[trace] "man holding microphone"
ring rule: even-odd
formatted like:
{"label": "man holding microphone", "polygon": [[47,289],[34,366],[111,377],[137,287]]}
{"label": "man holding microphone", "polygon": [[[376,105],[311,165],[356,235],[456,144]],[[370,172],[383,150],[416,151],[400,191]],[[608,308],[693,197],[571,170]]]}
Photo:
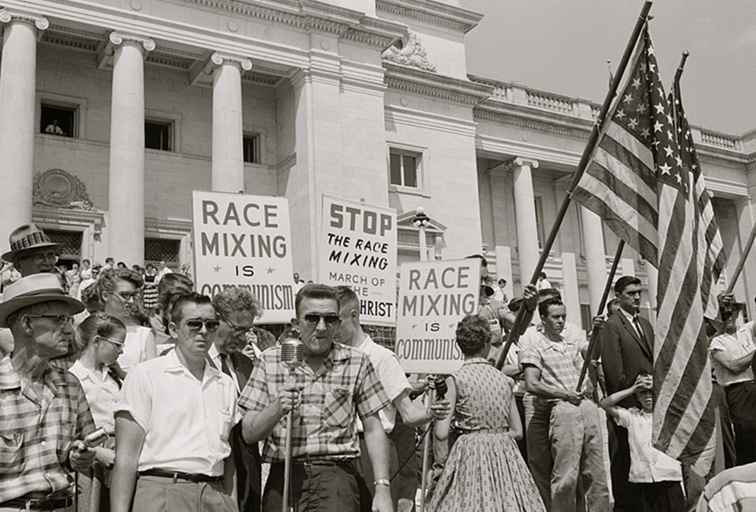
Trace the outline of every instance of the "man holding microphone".
{"label": "man holding microphone", "polygon": [[94,451],[87,448],[83,439],[94,432],[95,428],[86,398],[77,378],[71,374],[51,367],[48,361],[67,353],[68,341],[59,332],[69,329],[73,315],[85,309],[82,303],[64,293],[56,276],[48,273],[25,276],[7,287],[0,303],[0,327],[9,327],[13,336],[14,346],[12,355],[0,361],[0,512],[40,510],[51,511],[68,509],[74,502],[73,471],[87,471],[94,459]]}
{"label": "man holding microphone", "polygon": [[291,441],[292,477],[290,502],[295,511],[322,512],[357,512],[361,509],[356,461],[360,454],[356,423],[358,414],[363,423],[365,444],[372,464],[375,492],[372,504],[373,512],[392,512],[389,476],[389,443],[377,413],[390,403],[367,355],[357,350],[334,341],[340,323],[338,298],[334,289],[326,285],[312,284],[304,287],[296,294],[295,307],[304,350],[302,365],[291,369],[282,355],[281,346],[272,347],[263,353],[239,399],[239,406],[245,414],[242,425],[244,439],[248,444],[264,440],[263,460],[272,464],[263,499],[263,512],[280,512],[283,500],[286,432],[283,420],[289,411],[294,410]]}

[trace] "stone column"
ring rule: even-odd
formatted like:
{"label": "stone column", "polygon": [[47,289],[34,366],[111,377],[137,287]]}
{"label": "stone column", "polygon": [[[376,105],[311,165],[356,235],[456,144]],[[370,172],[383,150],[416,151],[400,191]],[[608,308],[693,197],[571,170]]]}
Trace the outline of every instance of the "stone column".
{"label": "stone column", "polygon": [[514,160],[513,186],[515,205],[517,239],[521,282],[523,286],[528,283],[539,258],[539,251],[535,203],[531,169],[538,168],[539,162],[535,160],[524,159],[519,157]]}
{"label": "stone column", "polygon": [[601,218],[593,212],[581,206],[580,210],[583,232],[583,239],[585,252],[590,300],[590,304],[592,315],[597,312],[606,282],[608,276]]}
{"label": "stone column", "polygon": [[155,43],[150,39],[114,31],[109,37],[110,42],[115,48],[113,63],[109,175],[109,255],[130,265],[144,263],[144,127],[145,119],[144,80],[144,52],[155,49]]}
{"label": "stone column", "polygon": [[0,167],[0,181],[3,185],[3,214],[0,218],[0,246],[7,250],[7,236],[13,229],[32,220],[32,195],[34,164],[36,68],[36,49],[38,33],[50,25],[46,18],[14,10],[1,10],[0,21],[4,26],[2,53],[2,68],[0,72],[0,153],[2,160]]}
{"label": "stone column", "polygon": [[212,133],[212,190],[216,191],[237,193],[245,190],[243,152],[242,86],[241,81],[242,70],[247,71],[252,69],[252,60],[215,52],[210,59],[215,68],[213,74]]}
{"label": "stone column", "polygon": [[581,315],[579,291],[579,286],[575,254],[570,252],[562,252],[562,271],[563,277],[562,298],[566,307],[567,317],[567,321],[577,326],[581,326]]}
{"label": "stone column", "polygon": [[504,292],[510,300],[514,297],[512,263],[512,252],[509,246],[495,246],[496,264],[496,269],[497,279],[505,278],[507,282]]}

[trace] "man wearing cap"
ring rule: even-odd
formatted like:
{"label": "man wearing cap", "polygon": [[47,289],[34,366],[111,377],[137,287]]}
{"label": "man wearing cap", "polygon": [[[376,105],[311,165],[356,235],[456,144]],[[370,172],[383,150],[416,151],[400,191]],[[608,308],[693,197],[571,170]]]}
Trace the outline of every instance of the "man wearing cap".
{"label": "man wearing cap", "polygon": [[49,360],[66,352],[67,345],[58,334],[61,329],[71,322],[72,315],[84,309],[80,302],[64,293],[57,278],[51,274],[36,274],[22,278],[6,288],[0,303],[0,327],[10,328],[15,344],[13,355],[0,361],[0,512],[24,510],[63,510],[73,503],[73,494],[71,470],[86,471],[93,461],[94,453],[81,440],[95,429],[85,394],[75,376],[49,366]]}

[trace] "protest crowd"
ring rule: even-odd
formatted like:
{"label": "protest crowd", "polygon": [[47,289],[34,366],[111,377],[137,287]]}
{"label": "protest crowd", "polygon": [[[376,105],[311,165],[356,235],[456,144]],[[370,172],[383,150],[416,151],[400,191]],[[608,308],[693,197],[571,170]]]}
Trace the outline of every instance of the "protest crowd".
{"label": "protest crowd", "polygon": [[[614,283],[614,304],[607,317],[593,320],[602,338],[602,351],[581,391],[575,390],[588,344],[584,332],[568,322],[559,289],[527,286],[522,297],[507,300],[481,255],[469,257],[482,265],[478,314],[465,316],[456,327],[456,342],[464,356],[463,366],[452,375],[409,381],[393,352],[373,341],[360,324],[359,297],[348,287],[297,283],[296,316],[278,338],[253,323],[260,314],[260,303],[247,289],[232,287],[211,298],[194,292],[190,276],[164,269],[139,270],[107,261],[103,268],[83,262],[79,280],[56,269],[56,245],[35,225],[24,225],[10,235],[11,251],[3,256],[21,276],[5,286],[0,307],[3,358],[0,364],[1,510],[280,510],[284,492],[285,416],[296,410],[291,447],[291,492],[294,510],[413,510],[420,481],[419,439],[430,430],[433,460],[425,506],[432,511],[498,510],[545,511],[685,511],[697,505],[705,479],[651,446],[652,391],[651,326],[639,314],[640,279],[623,275]],[[756,463],[753,361],[756,324],[742,322],[732,295],[720,296],[720,326],[710,345],[724,436],[725,467]],[[282,338],[299,337],[304,345],[304,364],[292,375],[282,358]],[[494,365],[508,333],[522,328],[501,372]],[[432,390],[438,398],[430,405],[422,397]],[[519,309],[524,308],[527,321],[516,326]],[[151,282],[155,282],[156,299],[147,299]]]}
{"label": "protest crowd", "polygon": [[[67,268],[58,265],[59,247],[39,226],[29,222],[8,233],[9,251],[2,255],[0,313],[0,511],[142,512],[175,511],[262,512],[715,512],[756,510],[756,326],[730,290],[718,291],[722,242],[697,173],[693,149],[673,134],[688,129],[680,103],[673,113],[657,76],[654,50],[644,24],[651,4],[645,4],[621,67],[633,62],[619,101],[639,114],[629,120],[622,109],[609,107],[625,69],[619,70],[586,150],[586,157],[565,200],[562,217],[571,197],[620,225],[622,213],[655,217],[653,240],[625,225],[599,310],[587,331],[567,320],[567,311],[575,307],[542,269],[561,219],[555,223],[530,283],[522,275],[516,296],[476,247],[463,259],[403,263],[396,283],[396,248],[380,237],[396,236],[396,211],[324,196],[324,230],[332,257],[324,265],[362,265],[370,279],[347,266],[349,280],[337,285],[339,271],[318,272],[329,283],[305,282],[291,268],[291,248],[281,226],[289,221],[286,199],[195,191],[194,244],[217,262],[202,269],[216,281],[167,267],[108,257],[102,265],[85,259]],[[637,275],[614,275],[625,242],[658,267],[660,299],[653,319],[641,312],[642,281]],[[658,204],[629,213],[612,202],[631,196],[632,180],[646,180],[657,169]],[[286,283],[261,280],[253,258],[288,261]],[[373,337],[370,320],[384,315],[396,326],[394,340]],[[285,323],[265,323],[267,309],[290,315]],[[449,364],[450,371],[412,371],[422,363]],[[377,299],[366,292],[368,284],[388,291]],[[418,210],[416,226],[421,235],[428,217]],[[243,253],[226,270],[216,263]],[[227,284],[244,273],[251,285]]]}

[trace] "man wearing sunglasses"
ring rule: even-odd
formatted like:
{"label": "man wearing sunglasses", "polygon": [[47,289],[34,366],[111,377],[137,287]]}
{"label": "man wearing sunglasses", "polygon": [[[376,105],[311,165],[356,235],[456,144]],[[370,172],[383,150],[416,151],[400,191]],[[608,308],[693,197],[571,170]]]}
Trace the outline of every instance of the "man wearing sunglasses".
{"label": "man wearing sunglasses", "polygon": [[111,487],[111,511],[116,512],[140,511],[237,512],[238,506],[232,495],[233,481],[233,465],[229,437],[232,426],[239,421],[236,406],[236,392],[233,379],[206,361],[213,334],[220,324],[209,297],[194,293],[178,297],[172,308],[169,329],[176,342],[176,348],[165,355],[136,365],[127,375],[123,385],[121,401],[116,407],[115,422],[117,452]]}
{"label": "man wearing sunglasses", "polygon": [[376,512],[393,512],[389,483],[389,443],[377,413],[390,402],[367,356],[360,351],[334,341],[340,323],[338,298],[333,288],[319,284],[304,285],[295,298],[296,318],[294,322],[299,329],[304,347],[304,365],[291,369],[282,361],[280,345],[264,351],[239,399],[239,406],[245,414],[242,424],[244,439],[249,443],[264,441],[263,460],[272,463],[263,498],[263,512],[281,511],[286,433],[282,419],[293,410],[291,503],[295,510],[306,510],[310,512],[359,512],[360,506],[356,460],[360,454],[356,425],[358,414],[363,424],[365,443],[372,463],[375,489],[372,510]]}
{"label": "man wearing sunglasses", "polygon": [[[233,379],[238,394],[244,388],[251,374],[254,364],[252,360],[241,352],[248,342],[248,335],[252,329],[254,320],[261,312],[261,305],[248,290],[240,287],[229,287],[213,296],[213,304],[220,323],[213,336],[213,344],[209,350],[208,356],[215,366]],[[243,441],[240,422],[232,429],[230,439],[232,454],[236,468],[237,482],[237,496],[239,509],[243,511],[251,510],[258,512],[261,499],[261,467],[258,443],[247,444]]]}
{"label": "man wearing sunglasses", "polygon": [[0,361],[0,510],[61,510],[72,505],[73,494],[71,469],[85,472],[93,462],[94,453],[81,441],[96,428],[83,389],[74,375],[50,366],[49,360],[66,352],[68,345],[57,335],[62,328],[70,324],[72,315],[84,310],[82,303],[64,293],[57,278],[48,272],[22,278],[6,288],[0,303],[0,327],[10,327],[15,343],[13,355]]}

